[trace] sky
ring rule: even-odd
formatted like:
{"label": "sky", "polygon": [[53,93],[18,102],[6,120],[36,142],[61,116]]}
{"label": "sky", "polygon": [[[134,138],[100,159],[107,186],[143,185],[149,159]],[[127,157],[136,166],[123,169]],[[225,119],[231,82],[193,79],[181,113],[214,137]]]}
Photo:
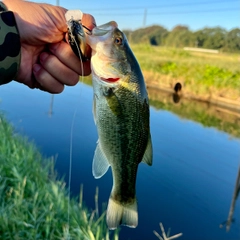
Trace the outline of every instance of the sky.
{"label": "sky", "polygon": [[106,23],[113,20],[117,22],[120,29],[124,30],[125,29],[132,30],[153,25],[160,25],[170,30],[178,24],[188,26],[190,30],[195,31],[207,27],[215,27],[219,26],[229,31],[234,28],[240,28],[240,0],[164,0],[136,0],[138,1],[122,0],[118,1],[114,0],[84,0],[47,0],[43,1],[37,0],[34,2],[46,2],[54,5],[58,3],[59,5],[68,9],[79,9],[84,12],[92,14],[95,18],[98,25]]}

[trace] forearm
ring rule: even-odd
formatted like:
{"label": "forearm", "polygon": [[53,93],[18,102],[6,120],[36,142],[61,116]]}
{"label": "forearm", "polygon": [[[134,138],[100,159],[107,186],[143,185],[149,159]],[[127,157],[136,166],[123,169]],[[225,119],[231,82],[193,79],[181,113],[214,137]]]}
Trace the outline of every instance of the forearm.
{"label": "forearm", "polygon": [[11,11],[7,11],[6,7],[0,2],[0,84],[4,84],[10,82],[16,75],[19,69],[20,61],[20,52],[21,48],[20,39],[15,19],[14,15]]}

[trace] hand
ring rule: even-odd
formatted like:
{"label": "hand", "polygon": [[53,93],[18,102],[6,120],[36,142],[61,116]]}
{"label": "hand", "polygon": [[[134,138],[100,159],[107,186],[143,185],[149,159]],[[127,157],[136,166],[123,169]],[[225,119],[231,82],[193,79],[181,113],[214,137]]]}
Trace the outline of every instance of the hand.
{"label": "hand", "polygon": [[[90,68],[90,61],[83,62],[83,68],[82,70],[80,61],[73,52],[69,44],[64,41],[65,35],[67,28],[65,17],[65,13],[67,10],[61,7],[46,4],[27,2],[20,0],[5,0],[4,3],[10,11],[14,12],[15,17],[19,31],[21,43],[21,59],[19,71],[15,80],[28,86],[31,88],[38,88],[53,93],[59,93],[63,91],[65,85],[75,85],[79,79],[79,75],[89,75],[91,71]],[[96,25],[95,20],[91,15],[85,14],[84,13],[82,21],[85,26],[91,29]],[[91,50],[89,47],[89,57],[91,54]]]}

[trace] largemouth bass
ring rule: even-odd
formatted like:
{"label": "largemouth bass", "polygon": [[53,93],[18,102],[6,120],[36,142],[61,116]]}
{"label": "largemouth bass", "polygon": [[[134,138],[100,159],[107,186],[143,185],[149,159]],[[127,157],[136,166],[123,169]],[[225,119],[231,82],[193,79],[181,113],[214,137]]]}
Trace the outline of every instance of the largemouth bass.
{"label": "largemouth bass", "polygon": [[91,35],[87,36],[87,43],[92,49],[92,54],[91,63],[94,94],[94,99],[93,110],[99,138],[95,152],[93,162],[93,174],[95,178],[99,178],[103,176],[111,165],[113,178],[113,185],[107,208],[107,224],[110,229],[115,229],[121,224],[131,227],[136,227],[138,223],[138,215],[135,185],[137,176],[138,164],[142,161],[152,166],[152,147],[149,123],[149,104],[148,97],[142,73],[138,63],[128,44],[127,40],[124,34],[119,30],[116,22],[111,22],[94,28]]}

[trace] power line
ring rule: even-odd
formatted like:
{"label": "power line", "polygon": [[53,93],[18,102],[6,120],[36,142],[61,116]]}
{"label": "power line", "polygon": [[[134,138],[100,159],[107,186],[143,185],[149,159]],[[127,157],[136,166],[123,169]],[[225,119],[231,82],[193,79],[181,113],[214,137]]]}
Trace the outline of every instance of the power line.
{"label": "power line", "polygon": [[[171,11],[153,12],[148,12],[147,15],[164,15],[169,14],[167,15],[176,14],[183,14],[200,13],[210,13],[225,12],[229,12],[240,11],[240,9],[232,8],[224,8],[220,9],[216,9],[200,10],[182,11]],[[103,13],[101,12],[94,15],[103,16],[112,16],[110,15],[119,16],[130,16],[143,15],[143,13],[142,12],[134,13],[116,13],[112,12],[108,13]]]}
{"label": "power line", "polygon": [[95,8],[87,8],[83,10],[87,11],[94,11],[111,10],[115,10],[119,11],[124,10],[130,10],[134,9],[136,10],[140,9],[161,8],[178,7],[185,6],[189,6],[206,5],[210,5],[216,3],[225,3],[236,2],[240,2],[239,0],[233,0],[223,1],[217,0],[215,1],[210,1],[212,2],[207,1],[199,2],[192,2],[178,3],[161,5],[143,6],[133,6],[117,7]]}
{"label": "power line", "polygon": [[160,12],[150,13],[150,15],[158,15],[162,14],[160,15],[167,14],[183,14],[198,13],[210,13],[221,12],[225,12],[240,11],[240,9],[232,8],[225,8],[223,9],[216,9],[202,10],[198,10],[184,11],[168,12]]}

